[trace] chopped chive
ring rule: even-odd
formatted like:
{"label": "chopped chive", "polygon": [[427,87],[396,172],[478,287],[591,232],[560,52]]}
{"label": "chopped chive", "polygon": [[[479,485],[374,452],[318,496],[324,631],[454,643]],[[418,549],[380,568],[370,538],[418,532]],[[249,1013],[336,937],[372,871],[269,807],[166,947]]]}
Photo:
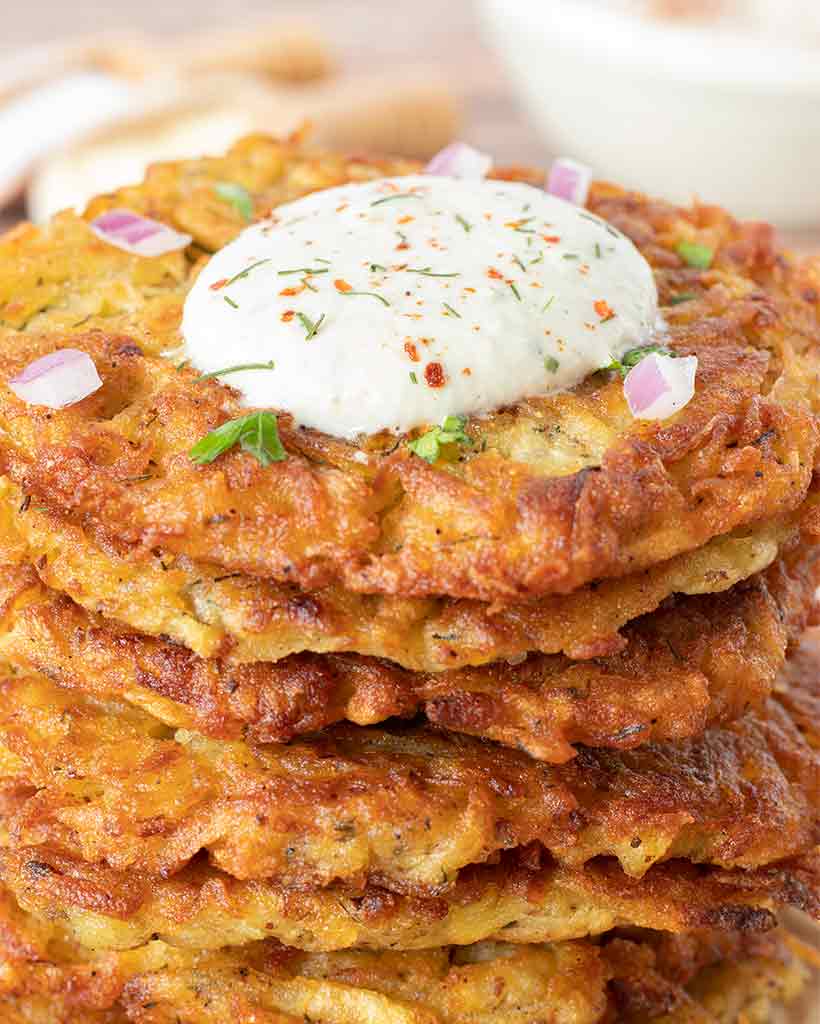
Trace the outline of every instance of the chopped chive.
{"label": "chopped chive", "polygon": [[422,196],[411,192],[406,193],[401,193],[384,197],[370,203],[371,207],[398,200],[410,198],[417,199],[422,199]]}
{"label": "chopped chive", "polygon": [[686,241],[682,241],[678,245],[676,250],[678,254],[684,261],[689,266],[704,270],[710,267],[714,258],[714,253],[713,249],[698,243]]}
{"label": "chopped chive", "polygon": [[511,290],[519,302],[521,301],[521,296],[519,291],[515,283],[509,280],[508,284]]}
{"label": "chopped chive", "polygon": [[216,183],[215,190],[218,197],[231,205],[245,221],[250,221],[253,216],[253,201],[248,191],[242,186],[236,183],[228,182]]}
{"label": "chopped chive", "polygon": [[190,360],[186,358],[177,364],[176,363],[175,370],[180,371],[189,364]]}
{"label": "chopped chive", "polygon": [[542,251],[539,256],[529,262],[531,266],[540,263],[544,261],[544,255]]}
{"label": "chopped chive", "polygon": [[409,377],[412,383],[414,384],[418,384],[418,379],[416,374],[413,370],[409,372]]}
{"label": "chopped chive", "polygon": [[225,368],[200,375],[194,381],[199,382],[224,375],[248,370],[265,369],[271,370],[275,368],[274,361],[272,360],[266,363],[253,363],[236,365]]}
{"label": "chopped chive", "polygon": [[544,365],[546,370],[551,373],[556,373],[560,365],[558,360],[553,356],[547,354],[544,358]]}
{"label": "chopped chive", "polygon": [[605,226],[607,223],[600,218],[593,214],[592,214],[585,210],[581,210],[578,214],[580,218],[585,219],[594,223],[600,226]]}
{"label": "chopped chive", "polygon": [[309,290],[313,292],[317,292],[320,290],[310,282],[309,278],[305,277],[301,279],[300,283]]}
{"label": "chopped chive", "polygon": [[578,254],[572,253],[566,253],[561,257],[565,260],[575,260],[579,259]]}
{"label": "chopped chive", "polygon": [[456,221],[460,224],[466,233],[468,233],[473,229],[473,225],[467,221],[464,217],[457,213],[455,216]]}
{"label": "chopped chive", "polygon": [[451,306],[448,303],[444,302],[443,305],[446,310],[453,315],[458,318],[462,318],[460,314]]}
{"label": "chopped chive", "polygon": [[407,268],[406,272],[432,277],[449,278],[460,276],[460,272],[443,273],[445,272],[433,272],[430,266],[425,268]]}
{"label": "chopped chive", "polygon": [[513,255],[513,260],[517,265],[522,270],[526,272],[526,267],[519,257],[517,255]]}
{"label": "chopped chive", "polygon": [[325,318],[325,314],[322,314],[317,321],[313,321],[304,313],[298,312],[297,317],[300,321],[306,332],[306,336],[305,340],[310,340],[317,335]]}
{"label": "chopped chive", "polygon": [[595,245],[595,254],[597,259],[602,259],[602,252],[600,244],[596,242]]}
{"label": "chopped chive", "polygon": [[321,262],[330,265],[331,261],[328,260],[323,258],[317,257],[315,257],[316,262]]}
{"label": "chopped chive", "polygon": [[384,266],[374,263],[370,263],[370,272],[386,272],[387,268]]}
{"label": "chopped chive", "polygon": [[669,305],[673,306],[697,299],[697,295],[693,293],[680,293],[680,294],[670,297],[669,301]]}
{"label": "chopped chive", "polygon": [[364,291],[349,290],[347,291],[339,291],[338,294],[344,297],[362,296],[367,297],[372,297],[376,299],[386,306],[388,307],[392,304],[382,296],[374,292]]}
{"label": "chopped chive", "polygon": [[238,281],[247,277],[253,270],[262,265],[271,262],[270,258],[265,258],[254,263],[225,282],[222,287],[228,287]]}
{"label": "chopped chive", "polygon": [[542,309],[542,313],[547,311],[552,305],[554,301],[556,296],[552,295],[545,303]]}
{"label": "chopped chive", "polygon": [[255,457],[264,467],[273,462],[286,460],[287,454],[279,438],[277,418],[272,412],[256,412],[236,419],[228,421],[206,435],[190,449],[189,454],[191,461],[199,465],[205,465],[214,461],[220,455],[239,444],[242,449]]}
{"label": "chopped chive", "polygon": [[223,296],[224,302],[231,306],[232,308],[237,309],[239,308],[238,304],[227,295]]}
{"label": "chopped chive", "polygon": [[329,272],[329,268],[316,268],[303,267],[278,271],[278,276],[284,276],[296,274],[313,275],[321,274]]}

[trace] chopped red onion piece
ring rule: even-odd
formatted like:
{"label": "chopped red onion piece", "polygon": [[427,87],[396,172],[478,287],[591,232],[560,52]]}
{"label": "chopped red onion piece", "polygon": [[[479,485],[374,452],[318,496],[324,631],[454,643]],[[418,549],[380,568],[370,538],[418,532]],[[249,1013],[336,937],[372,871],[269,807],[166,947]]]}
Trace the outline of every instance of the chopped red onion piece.
{"label": "chopped red onion piece", "polygon": [[106,212],[90,223],[91,230],[104,241],[127,252],[146,257],[155,257],[187,247],[192,241],[191,236],[177,232],[160,222],[140,216],[130,211],[119,209]]}
{"label": "chopped red onion piece", "polygon": [[547,191],[551,194],[580,206],[586,203],[592,178],[591,168],[568,158],[559,158],[553,163],[548,176]]}
{"label": "chopped red onion piece", "polygon": [[625,396],[631,412],[635,418],[657,420],[666,419],[687,405],[695,394],[694,386],[698,360],[695,356],[676,358],[659,353],[652,353],[644,358],[628,372],[623,384]]}
{"label": "chopped red onion piece", "polygon": [[492,158],[462,142],[457,141],[450,144],[434,156],[426,166],[425,171],[430,174],[468,180],[481,180],[485,178],[493,165]]}
{"label": "chopped red onion piece", "polygon": [[8,382],[8,386],[21,400],[31,405],[40,405],[55,409],[60,409],[76,403],[98,390],[103,385],[93,361],[84,351],[67,348],[50,353],[27,365],[22,372]]}

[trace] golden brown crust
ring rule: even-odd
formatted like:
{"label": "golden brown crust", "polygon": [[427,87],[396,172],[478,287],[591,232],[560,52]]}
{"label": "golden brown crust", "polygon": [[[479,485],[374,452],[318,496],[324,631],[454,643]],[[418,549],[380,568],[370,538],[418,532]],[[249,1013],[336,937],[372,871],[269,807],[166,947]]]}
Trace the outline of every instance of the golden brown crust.
{"label": "golden brown crust", "polygon": [[[395,1024],[606,1024],[640,1024],[657,1019],[666,1024],[741,1024],[739,1014],[747,1004],[763,1007],[791,1001],[805,985],[807,970],[789,950],[787,934],[702,933],[673,937],[646,931],[606,935],[601,943],[579,941],[522,947],[500,942],[406,952],[353,950],[327,953],[304,953],[269,940],[214,952],[179,949],[156,940],[128,952],[112,953],[88,951],[70,940],[58,922],[42,923],[20,910],[5,891],[0,896],[0,960],[3,964],[0,1003],[4,1024],[223,1024],[228,1019],[262,1024],[303,1024],[305,1017],[319,1024],[360,1024],[364,1020]],[[731,1016],[714,1005],[717,984],[735,1013]]]}
{"label": "golden brown crust", "polygon": [[282,742],[346,719],[363,726],[421,711],[431,722],[451,730],[493,739],[555,763],[573,757],[575,744],[626,750],[653,740],[682,740],[762,705],[783,662],[788,644],[801,634],[813,600],[817,569],[813,550],[794,549],[761,575],[725,593],[678,599],[624,629],[622,652],[578,663],[561,656],[533,656],[515,665],[502,664],[429,674],[409,672],[383,660],[351,655],[296,655],[275,663],[236,664],[230,659],[202,660],[176,644],[137,635],[88,614],[67,599],[45,589],[30,570],[8,567],[0,573],[0,656],[28,671],[43,672],[60,685],[107,699],[116,697],[137,705],[169,725],[195,729],[213,738]]}
{"label": "golden brown crust", "polygon": [[4,562],[33,564],[42,580],[52,589],[66,593],[80,605],[149,635],[165,636],[207,658],[228,656],[232,663],[276,661],[302,651],[351,651],[388,659],[410,670],[436,672],[520,657],[528,652],[563,653],[575,660],[605,655],[623,649],[622,627],[631,620],[652,611],[671,595],[722,592],[765,568],[803,532],[811,544],[818,499],[816,492],[794,513],[715,539],[694,553],[678,556],[640,573],[591,585],[567,595],[549,595],[536,603],[493,606],[467,600],[402,598],[355,594],[336,585],[308,593],[297,588],[226,571],[155,549],[148,560],[136,560],[96,540],[91,532],[45,509],[4,478],[0,478],[0,549]]}
{"label": "golden brown crust", "polygon": [[[4,893],[0,898],[0,958],[4,963],[0,1002],[4,1024],[186,1024],[222,1024],[231,1019],[269,1024],[302,1024],[306,1016],[317,1024],[360,1024],[365,1019],[394,1024],[604,1024],[638,1024],[657,1019],[670,1024],[740,1024],[739,1011],[753,1000],[759,1005],[791,1002],[805,984],[806,970],[788,950],[788,936],[706,932],[677,938],[646,932],[607,936],[601,944],[581,941],[525,947],[494,942],[413,952],[359,951],[305,954],[267,940],[236,949],[204,953],[173,948],[157,940],[123,954],[87,952],[66,939],[57,921],[48,927],[23,914]],[[712,993],[717,979],[726,998],[739,1004],[734,1016],[714,1011]]]}
{"label": "golden brown crust", "polygon": [[613,861],[595,860],[580,870],[543,862],[535,849],[503,858],[498,865],[466,869],[451,892],[439,898],[397,894],[372,885],[357,893],[337,887],[307,891],[285,888],[263,881],[239,881],[202,864],[192,864],[169,879],[157,880],[135,872],[122,873],[81,862],[43,846],[0,851],[0,879],[23,909],[41,920],[59,919],[73,940],[93,949],[130,949],[156,938],[184,948],[207,950],[272,938],[310,952],[354,948],[423,949],[450,944],[465,945],[491,938],[518,944],[561,941],[601,934],[619,925],[681,933],[710,928],[757,932],[774,927],[773,907],[790,904],[816,916],[820,913],[820,862],[817,855],[782,863],[775,869],[721,871],[676,861],[655,865],[642,879],[631,879]]}
{"label": "golden brown crust", "polygon": [[[209,467],[193,467],[186,455],[193,442],[239,409],[237,394],[213,381],[195,385],[193,373],[150,355],[179,336],[173,319],[189,280],[178,260],[149,289],[136,288],[126,312],[71,333],[71,344],[91,353],[105,382],[103,390],[68,410],[46,414],[0,392],[0,414],[8,472],[38,501],[61,513],[89,517],[112,544],[124,544],[140,557],[156,546],[224,567],[313,589],[336,582],[358,592],[513,601],[573,590],[594,579],[633,572],[694,549],[716,536],[799,506],[809,486],[819,444],[813,409],[817,332],[795,341],[784,327],[790,306],[802,304],[773,278],[768,241],[715,210],[683,210],[605,187],[594,194],[590,206],[627,228],[659,272],[686,278],[701,296],[697,317],[669,310],[672,347],[699,356],[698,395],[672,422],[642,423],[628,416],[620,381],[598,374],[570,393],[530,401],[473,422],[469,429],[483,444],[457,462],[430,466],[403,448],[381,455],[375,439],[367,466],[352,460],[357,447],[281,422],[289,458],[264,470],[247,454],[231,452]],[[344,179],[378,175],[388,168],[326,157],[309,158],[292,145],[252,138],[239,145],[225,159],[157,167],[144,185],[100,202],[90,212],[123,201],[188,229],[210,250],[238,232],[237,213],[213,194],[216,180],[246,181],[260,212],[286,196]],[[47,314],[0,356],[0,377],[6,379],[35,357],[65,342],[65,330],[50,334]],[[81,267],[91,258],[86,287],[108,278],[95,245],[76,222],[65,224],[74,241],[62,249],[60,222],[53,252],[76,252]],[[712,240],[717,252],[712,270],[695,273],[685,269],[675,250],[681,238]],[[48,259],[49,243],[22,235],[0,254],[0,267],[31,245],[24,268]],[[135,273],[117,254],[109,274]],[[66,302],[64,284],[52,283],[54,302]],[[160,312],[155,307],[162,292],[175,298]],[[142,302],[153,327],[139,327]]]}
{"label": "golden brown crust", "polygon": [[[0,743],[5,754],[4,823],[10,849],[42,845],[71,856],[147,875],[170,876],[206,850],[212,864],[238,879],[267,879],[302,890],[342,882],[349,888],[376,884],[392,891],[425,897],[452,892],[465,867],[495,860],[499,853],[537,843],[562,863],[578,867],[598,856],[615,856],[628,874],[641,878],[655,862],[678,857],[728,868],[758,868],[812,851],[820,836],[817,788],[820,758],[776,700],[762,713],[706,733],[700,740],[648,745],[621,754],[583,749],[574,761],[556,768],[494,745],[424,729],[394,730],[336,727],[317,737],[287,746],[250,746],[240,742],[214,742],[184,731],[173,736],[154,718],[108,700],[103,706],[37,677],[11,677],[0,683]],[[816,695],[818,682],[806,680],[803,689]]]}

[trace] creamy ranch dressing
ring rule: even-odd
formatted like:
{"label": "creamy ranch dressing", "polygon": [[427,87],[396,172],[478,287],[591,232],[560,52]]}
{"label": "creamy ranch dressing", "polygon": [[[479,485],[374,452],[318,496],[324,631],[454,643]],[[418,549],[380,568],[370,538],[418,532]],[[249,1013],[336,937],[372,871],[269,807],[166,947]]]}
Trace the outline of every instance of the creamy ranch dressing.
{"label": "creamy ranch dressing", "polygon": [[645,343],[657,324],[657,292],[650,267],[628,239],[583,209],[522,183],[458,180],[446,177],[408,176],[324,190],[278,208],[270,219],[251,226],[207,263],[186,301],[182,328],[189,360],[204,373],[240,364],[275,362],[275,368],[233,372],[225,381],[240,390],[248,406],[286,410],[300,423],[344,438],[387,429],[401,432],[454,415],[479,414],[533,395],[567,389],[629,349]]}

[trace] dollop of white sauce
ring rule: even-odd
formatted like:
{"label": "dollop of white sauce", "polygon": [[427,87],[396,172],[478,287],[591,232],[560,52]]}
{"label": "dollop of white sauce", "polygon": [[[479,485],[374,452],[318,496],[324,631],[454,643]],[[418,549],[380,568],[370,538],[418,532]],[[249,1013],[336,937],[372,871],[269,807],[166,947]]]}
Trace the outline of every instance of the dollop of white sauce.
{"label": "dollop of white sauce", "polygon": [[274,368],[247,369],[225,377],[250,406],[286,410],[300,423],[345,438],[386,429],[404,432],[421,425],[440,423],[445,416],[478,414],[533,396],[569,388],[629,349],[646,343],[657,323],[657,291],[650,267],[628,238],[588,212],[529,185],[496,181],[468,181],[417,175],[348,185],[317,192],[278,208],[270,218],[246,229],[207,263],[186,300],[182,328],[189,360],[206,374],[238,365],[275,363]]}

